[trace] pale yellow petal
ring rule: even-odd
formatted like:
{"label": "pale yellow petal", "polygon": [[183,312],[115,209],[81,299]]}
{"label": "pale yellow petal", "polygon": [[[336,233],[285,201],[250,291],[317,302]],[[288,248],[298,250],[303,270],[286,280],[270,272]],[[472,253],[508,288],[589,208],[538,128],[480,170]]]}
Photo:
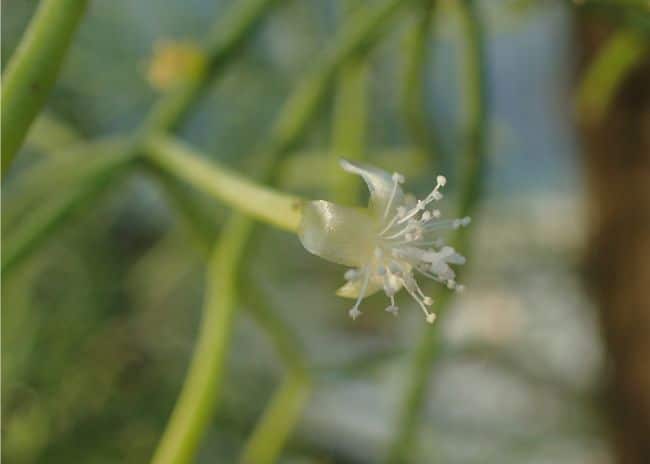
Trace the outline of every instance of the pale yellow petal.
{"label": "pale yellow petal", "polygon": [[308,203],[304,206],[302,221],[298,233],[301,242],[308,251],[329,261],[354,267],[359,267],[368,262],[374,249],[375,226],[372,218],[365,210],[341,206],[330,202],[320,200]]}

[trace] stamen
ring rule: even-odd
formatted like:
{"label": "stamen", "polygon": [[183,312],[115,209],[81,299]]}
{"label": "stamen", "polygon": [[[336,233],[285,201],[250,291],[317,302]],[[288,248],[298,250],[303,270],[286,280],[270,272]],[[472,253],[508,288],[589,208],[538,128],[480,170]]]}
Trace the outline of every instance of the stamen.
{"label": "stamen", "polygon": [[421,211],[425,209],[427,203],[426,201],[418,200],[416,206],[410,210],[407,214],[398,221],[398,224],[401,224],[407,221],[415,216]]}
{"label": "stamen", "polygon": [[404,182],[404,176],[396,172],[392,175],[393,182],[393,186],[392,191],[384,212],[383,216],[384,220],[387,216],[397,191],[398,185],[399,184]]}
{"label": "stamen", "polygon": [[392,235],[386,237],[382,237],[386,240],[391,240],[397,238],[406,233],[414,228],[415,224],[416,223],[409,223],[397,232]]}
{"label": "stamen", "polygon": [[448,219],[446,220],[442,220],[425,224],[422,226],[428,231],[440,229],[457,228],[456,223],[460,224],[460,220],[456,219],[452,220]]}
{"label": "stamen", "polygon": [[467,216],[466,217],[458,219],[453,220],[453,225],[454,229],[458,229],[460,227],[465,227],[469,225],[471,221],[471,217]]}
{"label": "stamen", "polygon": [[388,298],[390,298],[391,304],[387,307],[384,309],[388,312],[394,315],[394,316],[398,316],[399,311],[399,307],[395,305],[395,299],[393,295],[392,295]]}
{"label": "stamen", "polygon": [[398,211],[397,215],[396,213],[391,220],[379,234],[380,236],[387,232],[387,231],[391,229],[396,222],[401,216]]}
{"label": "stamen", "polygon": [[358,309],[361,302],[365,295],[369,281],[370,273],[368,268],[364,268],[363,273],[364,271],[364,278],[362,286],[359,295],[355,304],[349,311],[350,317],[354,320],[362,314],[360,310]]}
{"label": "stamen", "polygon": [[425,305],[415,293],[407,286],[405,286],[405,287],[407,291],[418,304],[421,308],[425,315],[426,319],[428,323],[433,323],[435,320],[435,315],[434,313],[430,313]]}

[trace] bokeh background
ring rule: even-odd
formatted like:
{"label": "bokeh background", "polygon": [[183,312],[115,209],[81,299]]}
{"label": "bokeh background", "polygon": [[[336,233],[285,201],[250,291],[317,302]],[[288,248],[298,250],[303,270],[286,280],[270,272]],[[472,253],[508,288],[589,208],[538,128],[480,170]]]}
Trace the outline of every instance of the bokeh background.
{"label": "bokeh background", "polygon": [[[650,340],[649,199],[648,51],[619,81],[615,95],[632,91],[630,99],[612,98],[607,108],[609,132],[582,124],[576,97],[586,68],[608,38],[624,29],[648,38],[648,2],[589,2],[484,0],[477,2],[485,33],[488,103],[487,165],[464,280],[467,290],[452,301],[436,329],[441,335],[411,463],[650,463],[650,352],[647,341],[620,347],[619,338]],[[180,389],[196,337],[204,289],[205,246],[188,225],[156,175],[142,168],[125,173],[102,194],[49,234],[46,244],[2,279],[2,458],[8,463],[142,463],[150,459]],[[245,441],[285,372],[269,338],[250,315],[249,306],[263,300],[296,334],[313,373],[313,392],[280,459],[284,463],[380,463],[394,434],[411,354],[426,326],[418,309],[401,296],[402,315],[396,319],[385,313],[381,296],[365,301],[363,318],[353,321],[347,317],[348,302],[333,295],[344,270],[306,253],[295,236],[263,227],[250,246],[219,409],[202,442],[197,462],[235,462]],[[49,100],[2,189],[3,247],[34,204],[24,200],[40,188],[24,180],[46,160],[82,153],[99,136],[127,134],[139,123],[171,77],[191,64],[193,46],[233,2],[220,0],[93,0]],[[180,132],[182,137],[208,155],[246,172],[279,107],[346,17],[342,2],[284,1],[268,15],[224,78],[207,92]],[[368,129],[366,158],[405,173],[410,190],[425,194],[437,171],[450,178],[446,210],[451,210],[459,177],[453,160],[463,142],[459,57],[463,39],[452,1],[440,1],[429,40],[424,107],[444,149],[437,165],[414,147],[400,107],[406,36],[416,17],[405,8],[368,58]],[[306,139],[282,169],[281,189],[316,198],[330,198],[326,175],[312,163],[330,147],[333,98],[329,99]],[[2,62],[5,66],[38,2],[9,0],[2,4]],[[178,187],[201,208],[207,230],[216,232],[229,210],[181,183]],[[66,192],[66,173],[49,172],[37,178],[47,187],[46,202]],[[620,146],[606,154],[621,162],[604,166],[597,151]],[[613,216],[624,229],[614,232],[605,226]],[[604,214],[599,209],[607,195],[615,195]],[[625,238],[628,247],[602,247]],[[619,431],[639,439],[621,443]],[[626,313],[624,322],[602,313]],[[637,412],[612,416],[611,409]],[[638,141],[621,146],[616,137]]]}

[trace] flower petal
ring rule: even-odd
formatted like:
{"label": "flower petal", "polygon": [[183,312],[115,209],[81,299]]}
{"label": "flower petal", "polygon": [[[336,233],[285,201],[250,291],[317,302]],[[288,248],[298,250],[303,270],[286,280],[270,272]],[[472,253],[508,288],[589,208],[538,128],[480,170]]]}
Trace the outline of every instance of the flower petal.
{"label": "flower petal", "polygon": [[366,211],[356,208],[345,207],[326,201],[320,200],[307,203],[303,209],[303,215],[298,234],[302,245],[311,253],[333,262],[355,267],[359,267],[368,262],[372,255],[374,248],[373,238],[376,234],[374,221]]}
{"label": "flower petal", "polygon": [[390,207],[387,216],[392,216],[397,207],[401,205],[404,201],[404,193],[399,185],[395,186],[395,183],[391,174],[381,169],[368,165],[355,163],[345,160],[341,160],[340,163],[342,168],[346,171],[361,176],[367,184],[370,194],[369,207],[373,214],[382,217],[385,213],[386,208],[390,202]]}
{"label": "flower petal", "polygon": [[[362,285],[362,278],[354,281],[348,281],[335,292],[337,296],[348,298],[358,298]],[[378,276],[370,277],[364,296],[364,298],[373,294],[382,289],[383,285],[383,279]]]}

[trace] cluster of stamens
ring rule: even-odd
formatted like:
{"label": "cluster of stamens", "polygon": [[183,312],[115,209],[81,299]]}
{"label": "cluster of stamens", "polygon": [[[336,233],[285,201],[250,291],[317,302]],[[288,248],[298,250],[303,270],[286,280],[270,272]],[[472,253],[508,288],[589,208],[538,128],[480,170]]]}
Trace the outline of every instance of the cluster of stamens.
{"label": "cluster of stamens", "polygon": [[395,172],[392,177],[393,183],[392,191],[379,222],[379,228],[372,257],[364,266],[348,270],[344,275],[348,282],[360,284],[360,290],[355,304],[348,313],[355,320],[361,313],[359,307],[371,284],[380,285],[391,303],[385,310],[395,316],[400,312],[395,300],[396,293],[404,288],[417,303],[425,315],[427,322],[434,323],[436,316],[430,309],[434,299],[425,295],[414,277],[414,271],[445,285],[450,289],[460,292],[465,288],[456,282],[455,273],[449,264],[464,264],[465,258],[457,253],[452,247],[445,245],[443,240],[434,236],[434,232],[446,229],[455,229],[469,225],[470,217],[442,221],[440,209],[430,208],[431,204],[442,199],[443,195],[440,190],[446,183],[445,176],[438,176],[435,188],[422,200],[409,201],[406,197],[399,206],[393,205],[405,177]]}

